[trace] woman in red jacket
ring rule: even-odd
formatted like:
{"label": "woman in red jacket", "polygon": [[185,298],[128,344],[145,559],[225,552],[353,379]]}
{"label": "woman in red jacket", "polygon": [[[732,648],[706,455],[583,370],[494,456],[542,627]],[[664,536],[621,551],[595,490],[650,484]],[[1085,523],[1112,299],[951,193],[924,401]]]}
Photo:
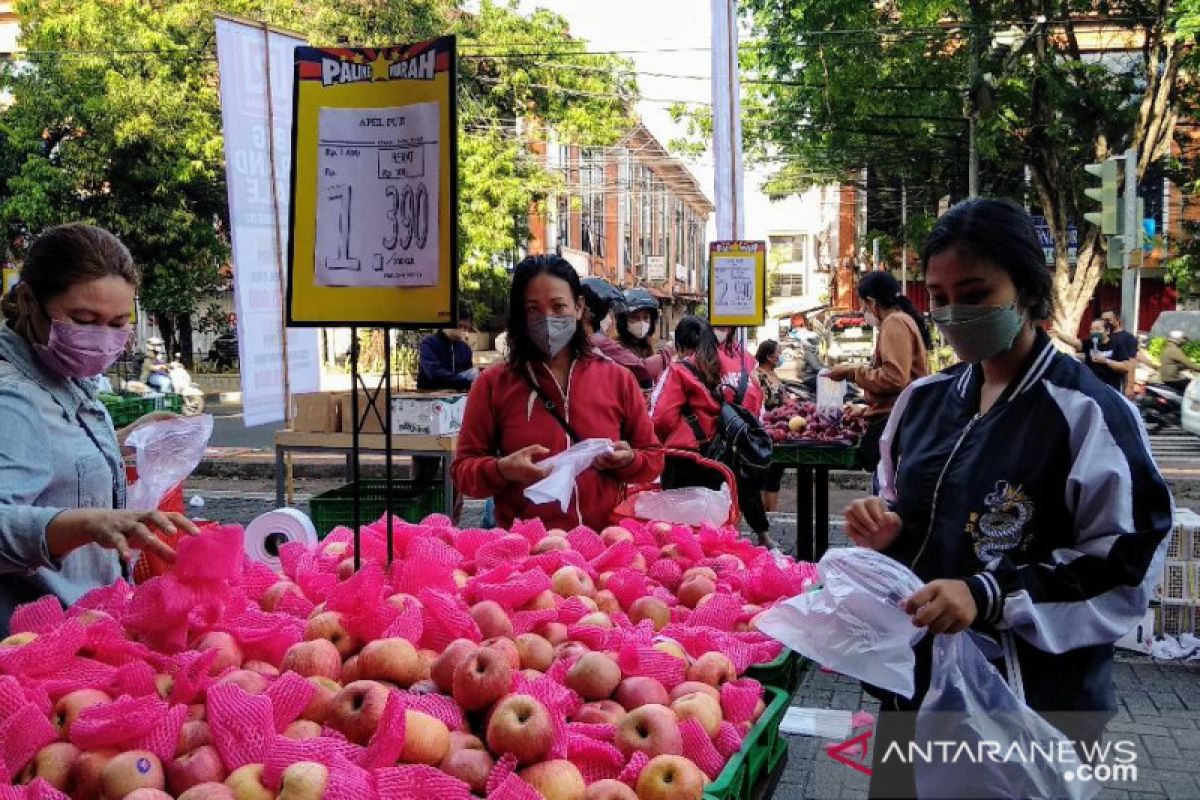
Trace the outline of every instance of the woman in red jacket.
{"label": "woman in red jacket", "polygon": [[[721,392],[726,402],[737,403],[736,389],[722,382],[722,366],[716,337],[706,321],[696,316],[688,315],[681,319],[674,332],[678,361],[670,366],[653,393],[651,410],[655,431],[668,448],[700,452],[702,445],[716,435],[720,405],[714,392]],[[662,484],[667,489],[690,486],[718,489],[722,482],[720,473],[681,459],[669,459],[663,471]],[[762,504],[761,487],[739,477],[737,481],[738,500],[745,520],[757,535],[760,545],[776,547],[768,532],[769,524]]]}
{"label": "woman in red jacket", "polygon": [[757,416],[761,416],[765,397],[756,375],[757,364],[755,360],[740,343],[739,328],[731,326],[719,326],[714,329],[717,344],[717,353],[720,363],[722,383],[735,391],[739,385],[743,374],[748,375],[748,386],[740,405]]}
{"label": "woman in red jacket", "polygon": [[[526,257],[514,272],[508,318],[509,354],[506,364],[482,372],[469,394],[452,473],[454,482],[467,497],[495,497],[497,524],[506,528],[516,519],[540,518],[548,527],[568,530],[582,524],[598,530],[607,525],[625,484],[651,482],[662,470],[663,456],[636,380],[628,370],[594,354],[582,317],[585,305],[578,275],[567,261],[556,255]],[[534,504],[524,496],[524,490],[550,473],[537,462],[567,449],[574,441],[591,438],[612,439],[614,452],[601,458],[579,476],[566,514],[557,503]]]}

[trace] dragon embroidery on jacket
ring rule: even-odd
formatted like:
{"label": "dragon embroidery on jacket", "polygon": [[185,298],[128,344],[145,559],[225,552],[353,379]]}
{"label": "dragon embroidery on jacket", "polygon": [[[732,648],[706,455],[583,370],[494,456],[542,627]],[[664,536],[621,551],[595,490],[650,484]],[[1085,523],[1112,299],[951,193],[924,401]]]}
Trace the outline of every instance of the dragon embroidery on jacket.
{"label": "dragon embroidery on jacket", "polygon": [[1021,541],[1024,528],[1034,514],[1033,503],[1019,486],[1014,486],[1006,481],[998,481],[993,492],[985,497],[986,512],[978,518],[978,534],[975,538],[976,555],[985,563],[1018,547]]}

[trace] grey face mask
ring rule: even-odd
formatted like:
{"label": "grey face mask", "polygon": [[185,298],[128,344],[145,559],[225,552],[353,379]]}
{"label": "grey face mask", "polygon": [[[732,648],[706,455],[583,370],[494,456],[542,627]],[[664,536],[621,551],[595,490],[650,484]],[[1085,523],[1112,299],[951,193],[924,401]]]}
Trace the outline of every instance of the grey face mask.
{"label": "grey face mask", "polygon": [[570,343],[577,329],[577,319],[571,315],[564,316],[545,316],[537,318],[529,323],[529,333],[538,349],[548,358],[553,358]]}
{"label": "grey face mask", "polygon": [[965,362],[978,363],[1010,350],[1024,323],[1024,317],[1016,308],[1015,303],[1007,306],[948,305],[931,311],[931,317],[946,338],[958,357]]}

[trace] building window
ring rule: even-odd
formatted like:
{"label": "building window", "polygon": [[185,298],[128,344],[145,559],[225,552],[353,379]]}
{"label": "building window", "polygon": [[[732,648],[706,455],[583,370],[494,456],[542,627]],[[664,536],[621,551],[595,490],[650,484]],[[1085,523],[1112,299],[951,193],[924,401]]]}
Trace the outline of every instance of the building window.
{"label": "building window", "polygon": [[779,297],[799,297],[804,295],[804,274],[784,273],[777,276],[777,292]]}
{"label": "building window", "polygon": [[602,258],[605,256],[604,182],[604,164],[602,150],[587,150],[582,152],[580,169],[582,202],[581,217],[581,250]]}
{"label": "building window", "polygon": [[570,206],[569,197],[565,192],[556,196],[557,248],[570,247],[569,230],[570,232]]}
{"label": "building window", "polygon": [[632,235],[633,191],[629,157],[627,151],[619,151],[617,190],[619,192],[618,219],[621,246],[620,267],[622,275],[632,265]]}
{"label": "building window", "polygon": [[[676,200],[674,204],[674,249],[672,255],[673,263],[686,266],[686,252],[684,248],[685,236],[684,209],[682,201]],[[677,278],[682,277],[677,274]]]}

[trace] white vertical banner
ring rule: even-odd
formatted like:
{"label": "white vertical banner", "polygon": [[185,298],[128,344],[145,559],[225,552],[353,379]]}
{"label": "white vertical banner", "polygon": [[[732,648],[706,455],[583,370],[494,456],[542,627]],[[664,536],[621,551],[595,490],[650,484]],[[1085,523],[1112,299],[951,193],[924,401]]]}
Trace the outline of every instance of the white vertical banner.
{"label": "white vertical banner", "polygon": [[724,240],[740,240],[743,236],[744,226],[742,141],[736,0],[711,0],[713,139],[715,170],[715,186],[717,238]]}
{"label": "white vertical banner", "polygon": [[284,329],[284,279],[290,203],[291,139],[295,46],[308,44],[303,39],[250,23],[217,17],[216,31],[232,247],[244,423],[247,427],[284,421],[288,393],[318,391],[320,383],[318,336],[316,329]]}

